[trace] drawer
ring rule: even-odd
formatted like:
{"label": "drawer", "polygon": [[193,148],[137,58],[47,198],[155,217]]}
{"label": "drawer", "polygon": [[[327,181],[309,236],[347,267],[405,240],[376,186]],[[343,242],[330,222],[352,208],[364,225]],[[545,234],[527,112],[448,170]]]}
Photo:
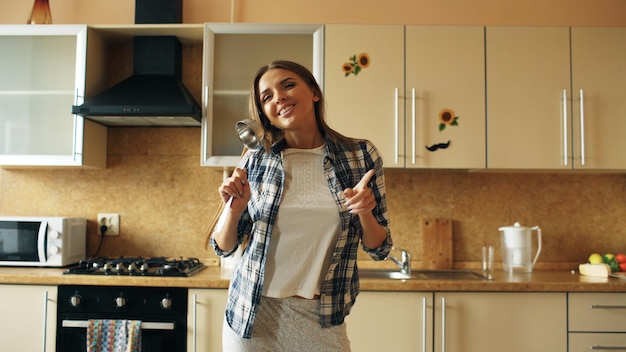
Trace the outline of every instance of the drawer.
{"label": "drawer", "polygon": [[626,332],[626,293],[570,293],[568,296],[568,332]]}
{"label": "drawer", "polygon": [[578,352],[601,351],[614,350],[621,351],[626,350],[626,333],[621,333],[617,334],[613,333],[571,333],[568,335],[569,341],[569,352]]}

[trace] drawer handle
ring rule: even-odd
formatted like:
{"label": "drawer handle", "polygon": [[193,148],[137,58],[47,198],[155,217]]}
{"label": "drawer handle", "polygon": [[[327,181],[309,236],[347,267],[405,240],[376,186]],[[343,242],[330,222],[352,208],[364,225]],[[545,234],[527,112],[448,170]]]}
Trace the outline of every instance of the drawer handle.
{"label": "drawer handle", "polygon": [[[141,322],[141,328],[147,330],[168,330],[173,331],[175,327],[174,322]],[[88,320],[62,320],[62,327],[79,328],[88,328]]]}
{"label": "drawer handle", "polygon": [[626,305],[590,305],[590,309],[626,309]]}
{"label": "drawer handle", "polygon": [[591,346],[591,350],[626,350],[626,346],[611,346],[593,345],[595,346]]}

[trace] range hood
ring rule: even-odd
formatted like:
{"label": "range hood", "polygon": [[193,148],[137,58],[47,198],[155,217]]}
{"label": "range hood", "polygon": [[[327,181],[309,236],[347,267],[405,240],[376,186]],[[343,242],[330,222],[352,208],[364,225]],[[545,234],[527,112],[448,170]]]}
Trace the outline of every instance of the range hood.
{"label": "range hood", "polygon": [[[72,113],[109,126],[200,126],[201,108],[182,82],[182,45],[176,36],[134,36],[133,41],[133,74],[129,77],[93,97],[88,99],[81,105],[72,107]],[[136,6],[135,23],[180,23],[182,18],[182,0],[137,0]],[[177,17],[172,20],[172,14]]]}

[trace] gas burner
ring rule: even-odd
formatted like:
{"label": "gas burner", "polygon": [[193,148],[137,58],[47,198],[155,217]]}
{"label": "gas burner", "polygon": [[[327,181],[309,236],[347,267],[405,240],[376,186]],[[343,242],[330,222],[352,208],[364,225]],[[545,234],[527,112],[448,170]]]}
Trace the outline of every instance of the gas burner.
{"label": "gas burner", "polygon": [[185,277],[190,276],[206,267],[196,258],[180,258],[176,259],[163,257],[153,257],[149,258],[139,257],[120,257],[116,258],[106,257],[100,257],[82,260],[76,266],[68,269],[64,274],[94,275],[139,276],[154,276]]}

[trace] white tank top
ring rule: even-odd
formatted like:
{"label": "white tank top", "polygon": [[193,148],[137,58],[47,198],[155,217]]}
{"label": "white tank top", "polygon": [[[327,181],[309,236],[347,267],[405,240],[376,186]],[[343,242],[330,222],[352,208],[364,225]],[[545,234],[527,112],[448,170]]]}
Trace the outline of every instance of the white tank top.
{"label": "white tank top", "polygon": [[320,293],[320,288],[330,264],[330,258],[340,232],[340,220],[337,206],[330,191],[323,167],[325,145],[314,149],[300,149],[288,148],[283,151],[283,163],[285,174],[285,186],[283,198],[278,211],[277,220],[272,232],[265,269],[265,277],[263,295],[278,298],[293,296],[301,296],[305,298],[311,298]]}

